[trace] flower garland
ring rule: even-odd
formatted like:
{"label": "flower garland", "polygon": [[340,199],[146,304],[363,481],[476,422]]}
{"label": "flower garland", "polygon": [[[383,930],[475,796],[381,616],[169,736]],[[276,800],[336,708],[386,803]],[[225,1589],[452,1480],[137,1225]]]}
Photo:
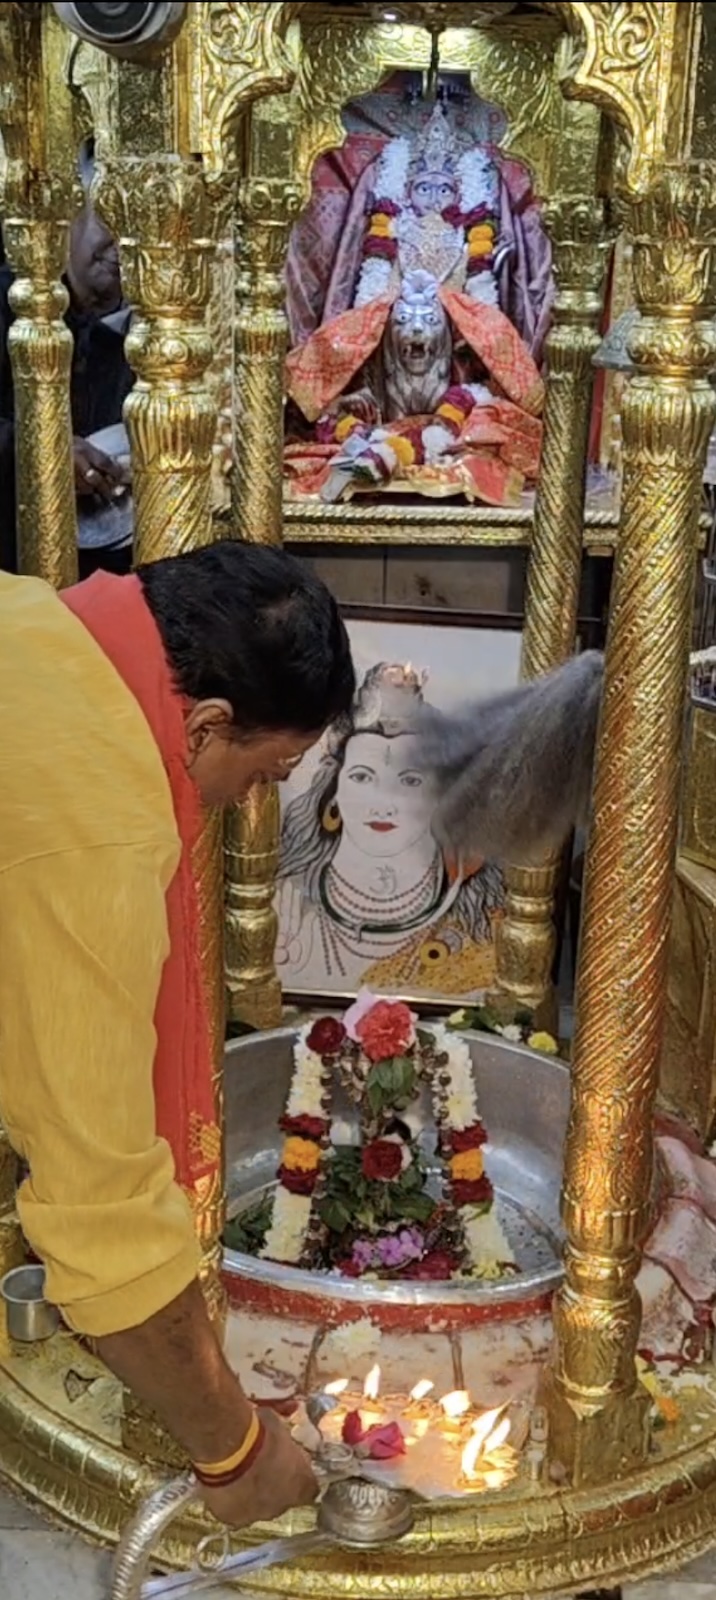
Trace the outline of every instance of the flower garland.
{"label": "flower garland", "polygon": [[[325,1259],[349,1276],[374,1275],[444,1279],[468,1270],[481,1276],[500,1276],[514,1258],[492,1209],[495,1195],[482,1158],[487,1134],[478,1112],[469,1046],[444,1023],[422,1033],[410,1008],[401,1001],[379,999],[364,990],[342,1020],[327,1017],[300,1031],[296,1041],[293,1080],[281,1126],[284,1137],[271,1220],[260,1255],[291,1265]],[[442,1203],[429,1194],[415,1126],[407,1120],[424,1076],[431,1080],[446,1190]],[[330,1146],[331,1083],[338,1079],[359,1109],[363,1130],[360,1144]]]}
{"label": "flower garland", "polygon": [[432,1031],[439,1070],[434,1083],[435,1112],[440,1130],[440,1151],[447,1168],[450,1200],[455,1207],[463,1230],[469,1265],[478,1275],[499,1276],[504,1265],[514,1264],[514,1257],[493,1210],[494,1188],[484,1168],[483,1148],[487,1142],[487,1134],[479,1114],[470,1052],[466,1041],[443,1024],[435,1024]]}
{"label": "flower garland", "polygon": [[[456,173],[460,199],[441,212],[443,221],[463,233],[467,256],[465,290],[475,301],[498,306],[499,298],[495,272],[496,250],[499,227],[499,174],[495,161],[483,150],[475,147],[463,153],[457,164]],[[361,307],[388,293],[399,252],[399,223],[408,202],[411,147],[407,138],[402,136],[386,144],[377,166],[374,196],[369,210],[363,248],[363,258],[354,304]]]}
{"label": "flower garland", "polygon": [[325,1019],[334,1029],[317,1033],[317,1027],[305,1027],[299,1032],[294,1050],[294,1068],[286,1112],[280,1122],[284,1140],[270,1225],[260,1255],[289,1264],[297,1264],[302,1259],[312,1215],[314,1194],[317,1186],[322,1152],[329,1140],[330,1123],[326,1116],[326,1073],[321,1046],[327,1037],[330,1045],[341,1030],[340,1039],[344,1036],[341,1024]]}

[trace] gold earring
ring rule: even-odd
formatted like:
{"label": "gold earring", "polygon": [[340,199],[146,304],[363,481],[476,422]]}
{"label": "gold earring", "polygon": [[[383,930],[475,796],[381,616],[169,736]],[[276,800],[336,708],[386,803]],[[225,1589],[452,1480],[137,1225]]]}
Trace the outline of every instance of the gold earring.
{"label": "gold earring", "polygon": [[331,833],[338,831],[341,826],[341,818],[337,800],[334,798],[324,809],[321,820],[324,831]]}

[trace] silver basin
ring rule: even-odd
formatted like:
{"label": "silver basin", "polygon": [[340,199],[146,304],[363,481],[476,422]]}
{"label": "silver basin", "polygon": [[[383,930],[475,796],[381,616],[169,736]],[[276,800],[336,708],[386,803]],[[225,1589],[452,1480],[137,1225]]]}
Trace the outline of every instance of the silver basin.
{"label": "silver basin", "polygon": [[[330,1274],[321,1275],[260,1260],[232,1250],[225,1251],[225,1267],[243,1279],[342,1301],[428,1306],[449,1303],[486,1307],[540,1297],[555,1289],[561,1280],[559,1200],[563,1144],[569,1108],[569,1070],[562,1062],[485,1034],[466,1033],[473,1061],[480,1111],[490,1137],[485,1164],[495,1187],[498,1210],[520,1269],[518,1275],[487,1282],[361,1282]],[[227,1181],[229,1216],[235,1216],[274,1184],[281,1142],[278,1120],[283,1112],[292,1070],[294,1029],[283,1029],[231,1042],[227,1048],[225,1062]],[[355,1118],[355,1110],[336,1096],[336,1112],[345,1122]]]}

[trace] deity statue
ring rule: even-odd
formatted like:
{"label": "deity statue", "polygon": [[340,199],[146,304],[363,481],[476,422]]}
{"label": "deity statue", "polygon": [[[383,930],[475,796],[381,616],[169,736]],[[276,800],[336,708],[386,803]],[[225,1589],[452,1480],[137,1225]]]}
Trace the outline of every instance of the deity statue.
{"label": "deity statue", "polygon": [[358,490],[396,490],[443,497],[457,494],[498,506],[518,503],[526,483],[535,481],[539,464],[543,387],[536,361],[509,317],[499,307],[498,280],[511,243],[500,240],[500,175],[494,157],[474,143],[462,148],[446,108],[440,101],[419,133],[389,139],[378,162],[362,246],[362,262],[351,307],[325,321],[288,354],[287,395],[314,429],[313,441],[287,439],[286,467],[296,492],[316,494],[328,502],[348,498]]}

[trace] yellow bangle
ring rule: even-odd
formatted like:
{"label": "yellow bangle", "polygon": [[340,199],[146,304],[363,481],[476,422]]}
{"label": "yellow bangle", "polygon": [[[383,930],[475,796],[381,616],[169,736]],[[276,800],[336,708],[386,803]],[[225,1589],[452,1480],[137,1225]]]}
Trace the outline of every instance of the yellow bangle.
{"label": "yellow bangle", "polygon": [[220,1462],[208,1463],[195,1463],[195,1467],[206,1478],[222,1477],[228,1473],[233,1473],[244,1461],[256,1445],[259,1435],[260,1426],[258,1414],[254,1411],[252,1419],[241,1446],[229,1457]]}

